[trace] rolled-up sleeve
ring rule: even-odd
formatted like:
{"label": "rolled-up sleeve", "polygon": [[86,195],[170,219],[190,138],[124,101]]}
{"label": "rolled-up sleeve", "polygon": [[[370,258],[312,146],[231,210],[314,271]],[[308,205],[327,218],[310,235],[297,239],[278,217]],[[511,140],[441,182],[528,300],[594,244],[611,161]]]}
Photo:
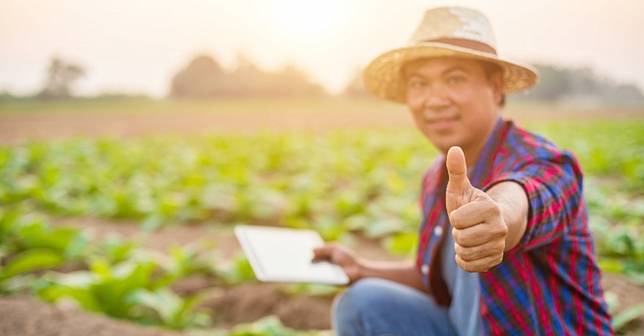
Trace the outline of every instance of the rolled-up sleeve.
{"label": "rolled-up sleeve", "polygon": [[505,181],[514,181],[522,186],[528,198],[529,209],[526,230],[520,242],[515,248],[529,250],[548,244],[557,239],[569,230],[577,215],[582,199],[582,193],[583,177],[576,160],[570,152],[563,152],[550,158],[534,160],[519,166],[512,172],[507,172],[496,178],[485,188],[486,190],[498,183]]}

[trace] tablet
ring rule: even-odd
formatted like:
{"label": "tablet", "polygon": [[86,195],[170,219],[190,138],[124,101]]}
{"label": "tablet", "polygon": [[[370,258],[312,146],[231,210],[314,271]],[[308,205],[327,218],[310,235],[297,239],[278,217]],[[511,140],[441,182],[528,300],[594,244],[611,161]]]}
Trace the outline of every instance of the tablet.
{"label": "tablet", "polygon": [[312,263],[313,249],[324,244],[323,240],[317,232],[309,230],[238,225],[235,229],[235,234],[243,250],[249,261],[258,280],[268,282],[289,282],[312,283],[342,285],[348,283],[348,278],[340,266],[324,261]]}

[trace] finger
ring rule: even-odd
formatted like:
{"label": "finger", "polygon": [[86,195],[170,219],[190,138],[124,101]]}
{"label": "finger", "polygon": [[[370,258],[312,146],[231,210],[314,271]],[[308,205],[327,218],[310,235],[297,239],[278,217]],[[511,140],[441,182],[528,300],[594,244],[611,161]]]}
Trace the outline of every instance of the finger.
{"label": "finger", "polygon": [[466,161],[462,149],[457,146],[453,146],[448,151],[446,159],[446,165],[449,177],[448,192],[461,193],[469,186],[469,181],[467,177],[467,172]]}
{"label": "finger", "polygon": [[457,255],[455,255],[455,259],[457,264],[464,270],[468,272],[486,272],[503,261],[503,254],[499,254],[501,255],[490,256],[480,259],[473,261],[466,261],[462,259]]}
{"label": "finger", "polygon": [[449,149],[446,158],[446,166],[448,174],[448,182],[446,190],[446,202],[448,213],[461,206],[460,202],[470,185],[467,175],[466,161],[462,150],[459,146],[454,146]]}
{"label": "finger", "polygon": [[472,261],[495,255],[502,254],[504,250],[505,246],[505,242],[502,240],[497,240],[489,242],[476,246],[470,247],[466,247],[462,246],[457,243],[454,243],[455,254],[457,254],[462,260],[467,261]]}
{"label": "finger", "polygon": [[327,244],[313,249],[313,261],[331,260],[333,253],[334,249],[335,251],[336,246],[331,244]]}
{"label": "finger", "polygon": [[484,199],[465,204],[454,210],[449,215],[449,220],[453,227],[459,229],[464,229],[477,224],[485,222],[490,219],[500,215],[500,210],[495,202],[489,199]]}
{"label": "finger", "polygon": [[474,225],[464,229],[460,229],[452,228],[452,235],[455,242],[464,247],[472,247],[480,245],[493,240],[504,239],[507,235],[507,227],[503,225],[495,225],[484,223]]}

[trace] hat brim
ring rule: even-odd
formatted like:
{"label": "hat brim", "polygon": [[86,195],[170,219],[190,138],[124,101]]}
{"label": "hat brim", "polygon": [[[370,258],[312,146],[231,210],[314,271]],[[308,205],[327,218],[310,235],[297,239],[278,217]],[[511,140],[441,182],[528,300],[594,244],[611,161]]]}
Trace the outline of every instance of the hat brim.
{"label": "hat brim", "polygon": [[426,42],[411,46],[395,49],[382,54],[374,59],[363,71],[363,82],[366,89],[379,97],[400,103],[406,103],[405,86],[401,71],[402,66],[411,61],[424,58],[447,57],[469,58],[497,64],[503,71],[504,83],[504,93],[510,93],[520,91],[535,85],[538,79],[537,71],[530,66],[500,59],[494,54],[456,46],[450,44],[434,42]]}

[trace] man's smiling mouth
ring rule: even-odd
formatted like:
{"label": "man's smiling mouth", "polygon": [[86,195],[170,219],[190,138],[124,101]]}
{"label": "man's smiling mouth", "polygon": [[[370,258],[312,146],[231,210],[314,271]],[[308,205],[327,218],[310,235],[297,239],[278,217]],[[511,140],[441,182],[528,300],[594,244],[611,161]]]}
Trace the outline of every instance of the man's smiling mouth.
{"label": "man's smiling mouth", "polygon": [[456,121],[461,118],[460,117],[455,115],[456,116],[450,116],[432,117],[428,118],[426,117],[424,118],[425,122],[430,123],[440,123],[445,122]]}
{"label": "man's smiling mouth", "polygon": [[451,115],[449,116],[433,116],[429,117],[423,116],[423,120],[428,127],[436,131],[446,131],[452,129],[457,123],[460,119],[460,116],[456,115]]}

